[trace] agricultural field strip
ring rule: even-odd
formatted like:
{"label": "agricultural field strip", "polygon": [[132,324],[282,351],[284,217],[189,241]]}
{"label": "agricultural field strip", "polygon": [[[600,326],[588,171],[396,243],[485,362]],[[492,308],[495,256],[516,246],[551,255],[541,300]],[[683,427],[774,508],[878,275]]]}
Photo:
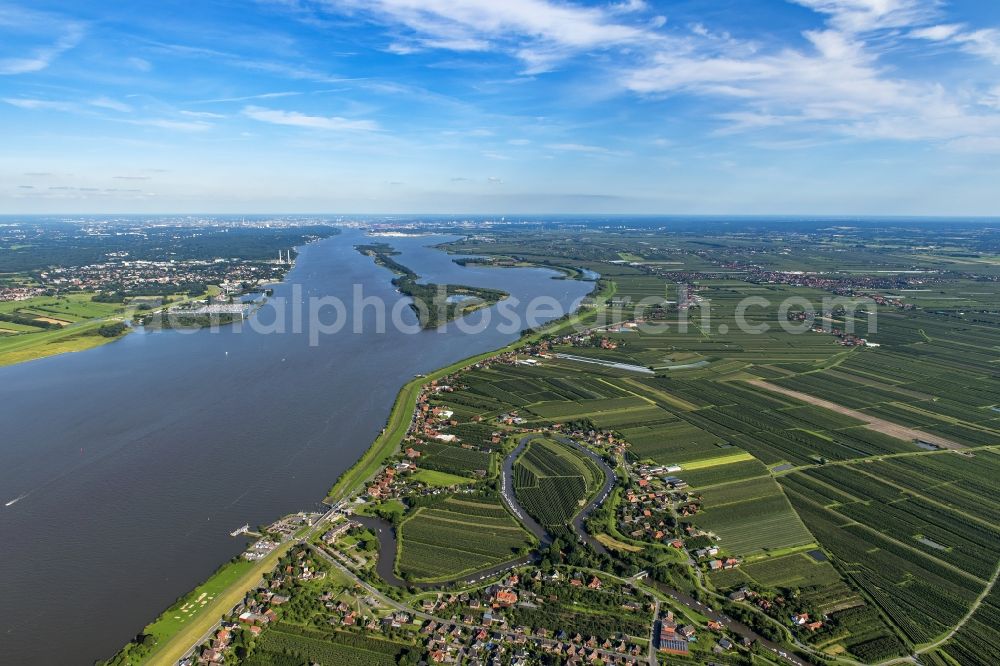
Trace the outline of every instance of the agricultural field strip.
{"label": "agricultural field strip", "polygon": [[860,473],[874,480],[895,488],[906,494],[917,497],[940,508],[945,511],[955,513],[980,524],[988,528],[996,528],[989,520],[969,513],[959,508],[948,506],[937,500],[911,488],[900,485],[886,478],[877,476],[863,469],[858,469]]}
{"label": "agricultural field strip", "polygon": [[911,390],[901,386],[887,383],[886,378],[872,378],[841,369],[827,369],[824,371],[817,371],[829,376],[860,384],[874,388],[895,392],[908,397],[918,400],[931,400],[935,397],[929,394]]}
{"label": "agricultural field strip", "polygon": [[[682,411],[692,411],[698,409],[697,406],[663,390],[641,382],[631,378],[622,378],[622,382],[631,386],[634,390],[620,387],[633,395],[649,400],[648,395],[651,395],[661,399],[665,404]],[[655,404],[659,404],[657,401],[651,400]],[[636,390],[642,392],[637,394]]]}
{"label": "agricultural field strip", "polygon": [[551,525],[564,523],[580,512],[580,504],[597,488],[600,471],[587,460],[562,444],[540,439],[533,439],[515,463],[514,490],[525,509],[542,524]]}
{"label": "agricultural field strip", "polygon": [[427,510],[419,509],[414,513],[414,517],[420,512],[423,516],[424,520],[430,520],[467,526],[478,527],[488,526],[493,529],[505,530],[515,532],[521,532],[521,528],[516,526],[504,525],[488,522],[486,518],[481,516],[477,516],[477,521],[473,522],[454,519],[445,517],[436,513],[431,515]]}
{"label": "agricultural field strip", "polygon": [[[793,469],[780,473],[791,475],[811,469],[817,469],[833,467],[850,467],[880,483],[890,486],[910,496],[916,497],[940,507],[946,511],[952,512],[979,523],[989,528],[995,527],[988,519],[972,514],[958,507],[948,505],[914,487],[902,485],[885,476],[877,476],[865,470],[860,468],[864,463],[875,460],[921,459],[926,460],[941,456],[954,455],[944,452],[922,451],[902,454],[873,456],[867,459],[860,459],[832,462],[825,465],[806,466]],[[850,501],[862,502],[867,501],[847,492],[844,488],[834,486],[825,480],[812,475],[807,475],[810,482],[824,486],[838,495],[843,495]],[[937,486],[949,486],[954,481],[941,481]],[[983,447],[976,452],[983,452],[997,449]],[[838,501],[833,504],[845,503]]]}
{"label": "agricultural field strip", "polygon": [[917,430],[863,413],[810,395],[768,383],[762,380],[751,380],[746,383],[768,391],[779,393],[828,410],[865,422],[867,428],[902,439],[917,439],[950,449],[966,449],[966,446],[953,441],[928,432]]}
{"label": "agricultural field strip", "polygon": [[[907,636],[916,635],[914,641],[918,643],[930,638],[927,632],[931,627],[923,628],[908,616],[917,611],[925,624],[931,625],[939,616],[952,615],[957,623],[959,616],[955,614],[955,604],[964,599],[972,600],[967,593],[968,588],[956,589],[957,595],[942,595],[942,591],[950,581],[941,577],[941,572],[934,572],[909,559],[902,559],[899,553],[887,550],[883,556],[883,548],[872,550],[858,550],[855,546],[858,537],[843,531],[855,523],[831,522],[830,516],[844,518],[823,507],[812,498],[796,491],[792,493],[796,503],[806,503],[797,510],[806,514],[813,530],[820,530],[820,540],[826,549],[832,551],[847,569],[847,574],[874,604]],[[925,576],[936,582],[921,592],[928,596],[919,602],[900,584],[915,574]],[[940,605],[928,615],[927,606],[928,599],[933,604],[950,604],[947,609]],[[913,584],[921,584],[922,579],[911,579]],[[943,631],[948,625],[937,622]],[[879,589],[879,576],[885,580]],[[879,539],[885,538],[881,533],[875,532]],[[892,565],[891,569],[884,569],[885,565]],[[887,571],[892,574],[879,573]]]}
{"label": "agricultural field strip", "polygon": [[996,571],[986,587],[973,603],[967,614],[961,618],[957,625],[953,628],[945,635],[931,644],[916,650],[916,654],[923,654],[929,652],[942,645],[954,637],[974,616],[976,612],[993,591],[1000,576],[1000,564],[999,563]]}
{"label": "agricultural field strip", "polygon": [[[946,567],[976,583],[985,584],[985,580],[968,572],[949,562],[933,556],[878,529],[870,526],[838,511],[837,505],[825,506],[809,498],[805,498],[824,509],[837,515],[847,522],[840,526],[854,525],[871,532],[886,540],[893,543],[935,563],[940,566]],[[866,501],[852,495],[859,504]],[[832,488],[837,489],[826,482],[823,484]],[[815,481],[821,481],[813,477],[809,477]],[[871,478],[878,480],[875,476]],[[951,509],[938,504],[944,508]]]}
{"label": "agricultural field strip", "polygon": [[699,460],[691,461],[684,464],[683,471],[691,471],[752,460],[757,460],[749,453],[742,450],[736,453]]}
{"label": "agricultural field strip", "polygon": [[816,539],[797,515],[780,485],[769,475],[754,478],[737,480],[702,489],[705,508],[694,520],[695,524],[714,532],[721,537],[723,547],[744,557],[752,557],[778,548],[783,552],[815,546]]}

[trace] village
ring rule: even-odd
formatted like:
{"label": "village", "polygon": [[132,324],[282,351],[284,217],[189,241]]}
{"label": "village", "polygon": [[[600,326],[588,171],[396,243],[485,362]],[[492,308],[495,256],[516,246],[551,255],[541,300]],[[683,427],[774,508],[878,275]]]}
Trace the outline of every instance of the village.
{"label": "village", "polygon": [[235,292],[241,289],[247,289],[279,279],[288,268],[285,262],[250,261],[226,259],[151,261],[117,258],[112,261],[75,267],[57,267],[38,272],[44,290],[69,291],[96,291],[134,296],[162,296],[188,290],[193,286],[212,284],[226,285],[228,291]]}

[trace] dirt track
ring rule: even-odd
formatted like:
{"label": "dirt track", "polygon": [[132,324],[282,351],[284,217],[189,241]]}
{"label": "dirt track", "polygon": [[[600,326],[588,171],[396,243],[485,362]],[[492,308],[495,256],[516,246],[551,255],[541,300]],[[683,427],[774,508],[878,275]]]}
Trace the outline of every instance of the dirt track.
{"label": "dirt track", "polygon": [[865,423],[869,429],[906,441],[911,441],[915,439],[949,449],[966,449],[966,446],[934,434],[911,428],[882,419],[867,414],[811,395],[788,389],[760,380],[748,380],[748,383],[762,389],[781,394],[857,419]]}

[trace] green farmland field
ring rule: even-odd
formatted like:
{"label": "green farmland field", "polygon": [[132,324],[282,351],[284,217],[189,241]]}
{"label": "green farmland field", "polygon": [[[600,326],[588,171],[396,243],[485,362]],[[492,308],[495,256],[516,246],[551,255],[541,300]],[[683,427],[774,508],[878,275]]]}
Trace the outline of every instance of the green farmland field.
{"label": "green farmland field", "polygon": [[719,544],[725,551],[743,557],[778,551],[793,547],[799,547],[815,542],[812,536],[795,513],[778,485],[769,476],[711,487],[703,492],[704,510],[695,516],[695,524],[722,537]]}
{"label": "green farmland field", "polygon": [[248,666],[284,666],[292,664],[309,663],[342,666],[392,666],[406,649],[407,645],[384,639],[343,632],[324,632],[288,624],[280,623],[275,627],[269,628],[262,636],[254,651],[244,663]]}
{"label": "green farmland field", "polygon": [[523,553],[531,544],[531,537],[506,510],[497,496],[466,498],[456,496],[427,507],[418,508],[404,520],[399,530],[400,544],[396,563],[399,574],[408,580],[419,581],[450,580],[510,560]]}
{"label": "green farmland field", "polygon": [[566,445],[549,440],[533,439],[514,466],[514,484],[517,497],[527,511],[543,525],[565,525],[580,510],[584,502],[599,486],[601,475],[593,463]]}

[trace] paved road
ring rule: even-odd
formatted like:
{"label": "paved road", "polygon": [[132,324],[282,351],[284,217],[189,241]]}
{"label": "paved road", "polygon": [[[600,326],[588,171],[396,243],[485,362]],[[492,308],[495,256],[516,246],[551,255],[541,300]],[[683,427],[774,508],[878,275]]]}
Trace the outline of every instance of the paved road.
{"label": "paved road", "polygon": [[[410,583],[400,578],[394,571],[398,541],[393,526],[387,521],[378,517],[355,515],[350,518],[359,522],[374,532],[379,542],[378,557],[375,570],[385,582],[396,587],[412,586],[423,589],[440,588],[450,583],[473,584],[537,560],[537,554],[502,563],[475,573],[469,576],[435,583]],[[552,536],[524,510],[516,498],[513,482],[513,463],[531,440],[542,435],[532,434],[521,438],[518,445],[504,460],[501,478],[501,495],[508,508],[530,533],[535,536],[542,547],[552,544]],[[567,438],[557,437],[559,441],[572,447],[591,458],[603,472],[605,477],[603,485],[593,498],[575,517],[571,526],[580,539],[602,554],[608,554],[604,546],[587,534],[583,526],[585,520],[607,497],[616,480],[615,473],[600,456]]]}
{"label": "paved road", "polygon": [[652,624],[647,659],[651,666],[658,666],[657,653],[657,648],[658,638],[657,631],[660,625],[659,617],[660,613],[660,600],[654,596],[654,603],[653,622]]}
{"label": "paved road", "polygon": [[[190,646],[180,659],[193,656],[198,647],[211,638],[221,628],[222,622],[222,617],[216,622],[195,642]],[[304,538],[307,542],[325,523],[329,521],[340,507],[342,503],[338,503],[330,508],[321,517],[317,519],[312,528]],[[228,617],[243,601],[243,597],[235,605],[223,613],[223,617]],[[289,536],[276,546],[276,548],[286,544],[290,541],[294,540],[294,536]],[[260,581],[254,584],[254,588],[259,585]],[[260,580],[263,581],[263,574]]]}
{"label": "paved road", "polygon": [[[778,658],[794,666],[805,666],[797,657],[786,653],[783,647],[762,637],[745,625],[711,609],[706,605],[679,591],[656,583],[656,589],[676,602],[720,623],[734,634],[758,642]],[[513,485],[513,463],[531,440],[542,437],[539,433],[521,437],[517,446],[504,460],[501,482],[502,496],[509,509],[544,546],[552,542],[552,536],[525,511],[516,498]],[[589,536],[583,528],[583,523],[590,514],[606,500],[617,479],[614,471],[599,455],[570,439],[556,436],[557,441],[572,447],[591,458],[603,472],[605,477],[603,486],[573,520],[571,526],[581,539],[602,553],[608,553],[604,546]],[[390,524],[380,518],[353,516],[352,518],[375,530],[380,542],[377,571],[384,580],[395,587],[409,585],[396,576],[393,569],[397,544],[394,532]],[[455,582],[474,584],[504,571],[527,564],[536,558],[528,557],[517,561],[505,563]],[[320,550],[315,550],[354,579],[377,598],[400,610],[414,611],[390,599],[359,579],[345,566]],[[647,659],[651,666],[657,666],[656,652],[652,643]],[[416,587],[430,589],[440,588],[447,583],[417,584]],[[634,577],[626,580],[639,590],[639,579]],[[426,614],[414,613],[417,617],[442,621]],[[656,600],[657,612],[660,600]]]}

